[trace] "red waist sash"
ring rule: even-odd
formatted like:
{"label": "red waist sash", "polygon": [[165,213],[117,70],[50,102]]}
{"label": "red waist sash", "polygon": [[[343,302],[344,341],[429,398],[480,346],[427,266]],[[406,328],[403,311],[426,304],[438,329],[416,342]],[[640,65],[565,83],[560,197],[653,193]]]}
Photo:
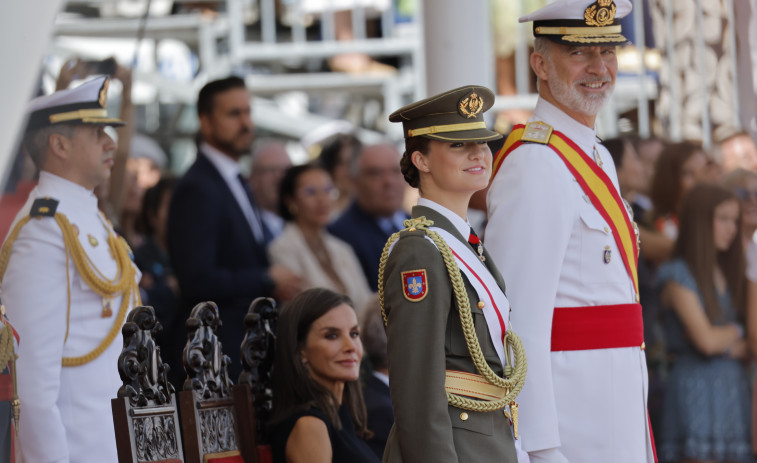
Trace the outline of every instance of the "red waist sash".
{"label": "red waist sash", "polygon": [[0,374],[0,402],[9,402],[13,400],[13,382],[11,374]]}
{"label": "red waist sash", "polygon": [[640,303],[581,307],[563,307],[554,309],[551,340],[551,351],[568,351],[632,347],[642,347],[644,339],[643,332],[642,310]]}

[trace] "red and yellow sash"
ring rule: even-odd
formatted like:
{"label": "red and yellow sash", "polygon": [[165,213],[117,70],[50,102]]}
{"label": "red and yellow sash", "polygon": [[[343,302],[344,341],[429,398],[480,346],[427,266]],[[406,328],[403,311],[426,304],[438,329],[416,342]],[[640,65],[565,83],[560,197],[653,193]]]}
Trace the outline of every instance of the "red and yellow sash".
{"label": "red and yellow sash", "polygon": [[[553,130],[547,144],[551,148],[558,154],[599,213],[609,225],[627,271],[634,284],[637,296],[639,292],[637,268],[638,260],[638,248],[636,244],[636,234],[623,202],[617,190],[608,176],[594,161],[566,136],[560,132]],[[493,164],[493,177],[497,174],[505,158],[516,148],[523,144],[522,138],[525,125],[517,125],[513,129],[502,148],[496,154]]]}

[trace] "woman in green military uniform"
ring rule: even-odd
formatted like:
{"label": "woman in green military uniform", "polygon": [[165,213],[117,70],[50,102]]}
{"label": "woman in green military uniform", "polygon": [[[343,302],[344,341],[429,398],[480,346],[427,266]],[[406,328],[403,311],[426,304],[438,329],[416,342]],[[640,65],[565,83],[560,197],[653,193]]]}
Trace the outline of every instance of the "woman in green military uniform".
{"label": "woman in green military uniform", "polygon": [[486,129],[482,114],[493,105],[494,95],[486,87],[466,86],[411,104],[396,111],[388,118],[393,122],[402,122],[406,147],[401,163],[403,175],[411,186],[419,188],[420,198],[406,229],[391,237],[385,248],[379,272],[379,291],[387,329],[390,386],[395,420],[384,455],[384,462],[477,462],[482,461],[517,462],[517,406],[515,399],[525,380],[526,361],[520,341],[509,326],[509,305],[504,293],[505,286],[500,275],[466,219],[469,200],[474,193],[486,187],[491,174],[492,154],[486,142],[502,136]]}

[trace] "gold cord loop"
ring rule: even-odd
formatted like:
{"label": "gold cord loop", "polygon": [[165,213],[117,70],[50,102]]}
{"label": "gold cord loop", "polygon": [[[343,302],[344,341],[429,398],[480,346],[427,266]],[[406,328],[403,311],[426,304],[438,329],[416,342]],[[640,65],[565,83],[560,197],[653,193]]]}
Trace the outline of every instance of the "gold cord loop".
{"label": "gold cord loop", "polygon": [[[132,263],[128,246],[123,238],[117,236],[108,228],[108,246],[117,264],[118,272],[114,279],[107,279],[94,264],[82,247],[78,239],[75,228],[62,213],[55,213],[55,220],[62,232],[66,253],[66,268],[68,281],[68,263],[69,257],[73,260],[77,270],[86,284],[101,297],[114,299],[118,297],[122,298],[121,305],[113,325],[105,337],[98,346],[88,353],[82,356],[62,358],[62,366],[67,367],[83,365],[93,360],[103,353],[112,343],[118,335],[122,326],[131,302],[136,305],[140,304],[140,300],[136,277],[136,270]],[[13,244],[17,238],[22,227],[32,218],[28,215],[19,221],[8,236],[0,252],[0,283],[3,278],[9,262]],[[70,316],[70,280],[67,285],[68,289],[68,297],[66,327],[66,339],[68,334],[68,327]]]}
{"label": "gold cord loop", "polygon": [[[506,354],[506,363],[510,363],[510,353],[512,349],[512,367],[505,365],[505,373],[510,379],[500,378],[489,366],[483,354],[475,329],[469,300],[463,279],[456,261],[448,245],[438,233],[428,228],[433,225],[433,221],[421,217],[407,220],[403,224],[411,231],[415,229],[422,230],[435,243],[443,258],[453,289],[458,307],[463,332],[469,352],[477,371],[493,385],[507,389],[507,394],[501,399],[490,401],[476,400],[447,392],[447,399],[449,404],[458,408],[471,411],[484,412],[499,410],[513,403],[524,385],[527,367],[527,362],[523,345],[516,333],[511,329],[506,331],[504,346]],[[380,260],[378,283],[378,293],[384,324],[388,323],[384,302],[384,270],[392,244],[399,238],[401,231],[391,235],[384,248]]]}

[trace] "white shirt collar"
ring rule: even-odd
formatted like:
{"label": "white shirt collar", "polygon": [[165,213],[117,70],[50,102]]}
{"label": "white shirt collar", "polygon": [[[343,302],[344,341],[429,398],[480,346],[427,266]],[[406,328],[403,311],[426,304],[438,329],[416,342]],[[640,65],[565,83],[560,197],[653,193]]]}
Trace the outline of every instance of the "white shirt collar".
{"label": "white shirt collar", "polygon": [[389,386],[389,379],[388,375],[385,374],[374,370],[372,373],[374,377],[375,377],[385,384],[387,386]]}
{"label": "white shirt collar", "polygon": [[463,238],[467,240],[470,234],[471,228],[466,218],[465,220],[457,214],[441,205],[433,201],[426,198],[420,197],[417,204],[420,206],[424,206],[432,209],[439,213],[449,220],[458,231]]}
{"label": "white shirt collar", "polygon": [[555,129],[566,135],[590,156],[597,141],[596,136],[596,129],[587,127],[574,119],[554,105],[542,98],[538,98],[535,110],[529,121],[542,121],[550,125]]}
{"label": "white shirt collar", "polygon": [[265,235],[263,229],[263,225],[260,218],[255,211],[239,178],[241,171],[239,163],[235,160],[208,144],[204,142],[200,145],[200,150],[215,167],[219,172],[242,210],[256,240],[260,243],[265,242]]}
{"label": "white shirt collar", "polygon": [[213,164],[228,183],[237,182],[237,177],[242,172],[238,162],[207,143],[203,142],[200,146],[200,150],[210,161]]}
{"label": "white shirt collar", "polygon": [[40,171],[39,184],[38,188],[43,195],[47,195],[60,201],[66,201],[67,203],[72,199],[74,204],[84,205],[84,207],[92,207],[97,208],[97,198],[92,190],[86,188],[74,182],[46,171]]}

